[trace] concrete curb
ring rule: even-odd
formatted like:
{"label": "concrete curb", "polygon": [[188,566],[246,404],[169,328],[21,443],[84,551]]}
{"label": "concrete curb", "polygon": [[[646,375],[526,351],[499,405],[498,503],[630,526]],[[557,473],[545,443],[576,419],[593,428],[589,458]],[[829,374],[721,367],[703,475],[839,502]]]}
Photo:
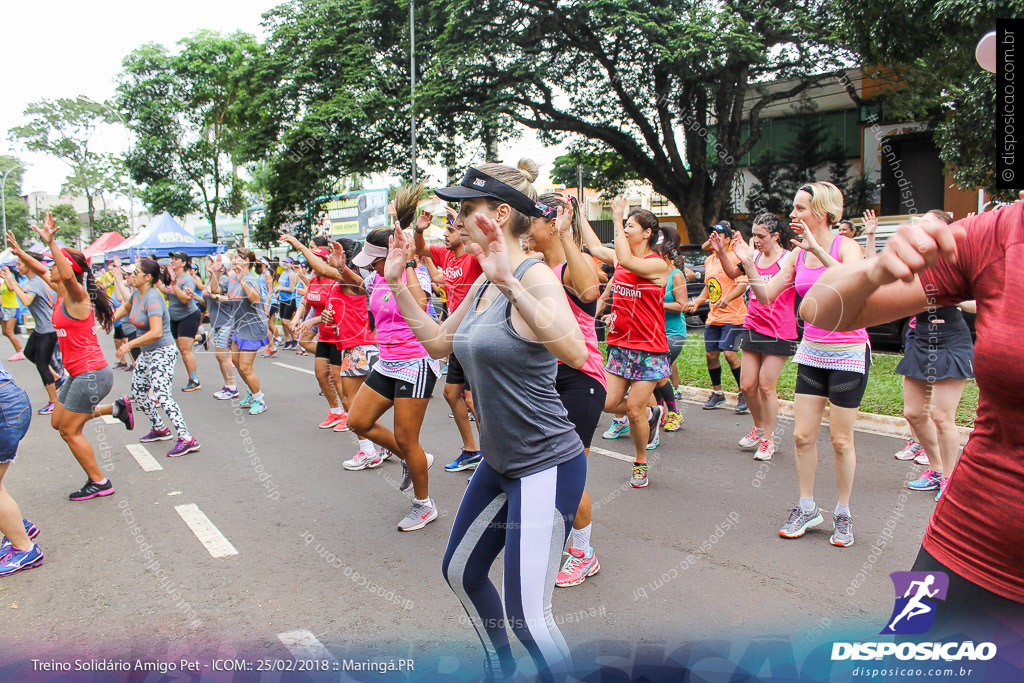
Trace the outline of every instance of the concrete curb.
{"label": "concrete curb", "polygon": [[[902,417],[898,417],[867,413],[859,413],[854,428],[858,431],[897,438],[906,439],[910,438],[910,433],[906,420]],[[711,394],[712,390],[691,386],[680,386],[682,400],[701,405],[707,401]],[[788,419],[793,419],[793,402],[779,399],[779,416]],[[724,392],[729,402],[723,406],[734,410],[738,394],[732,392]],[[973,429],[959,426],[961,445],[965,445],[968,437]],[[829,425],[830,406],[826,406],[822,425]]]}

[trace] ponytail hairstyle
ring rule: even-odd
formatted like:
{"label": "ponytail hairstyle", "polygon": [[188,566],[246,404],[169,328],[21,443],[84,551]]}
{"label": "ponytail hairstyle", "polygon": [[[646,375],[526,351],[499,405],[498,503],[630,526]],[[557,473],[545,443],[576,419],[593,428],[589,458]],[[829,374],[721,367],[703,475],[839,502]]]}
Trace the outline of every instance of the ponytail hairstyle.
{"label": "ponytail hairstyle", "polygon": [[364,238],[367,243],[377,246],[384,247],[385,249],[389,248],[389,239],[393,234],[393,229],[385,226],[374,229]]}
{"label": "ponytail hairstyle", "polygon": [[[256,257],[254,252],[243,247],[240,247],[235,250],[239,257],[248,261],[250,270],[255,270],[257,262]],[[262,271],[257,271],[255,272],[259,273]]]}
{"label": "ponytail hairstyle", "polygon": [[358,242],[349,238],[340,238],[336,240],[341,246],[345,256],[346,262],[349,266],[349,267],[354,269],[351,264],[352,259],[361,251],[362,245]]}
{"label": "ponytail hairstyle", "polygon": [[541,203],[551,207],[565,207],[566,211],[571,206],[573,212],[573,216],[571,224],[571,232],[573,241],[580,250],[583,250],[583,240],[582,219],[580,213],[580,207],[578,202],[574,196],[555,193],[545,193],[538,198]]}
{"label": "ponytail hairstyle", "polygon": [[[525,195],[534,202],[538,202],[538,196],[533,184],[539,174],[539,166],[530,159],[525,158],[520,160],[515,168],[506,165],[494,163],[485,163],[475,167],[480,171],[512,187]],[[511,207],[511,213],[510,228],[513,236],[520,237],[528,232],[531,226],[533,218]],[[488,207],[492,210],[505,203],[501,199],[486,198]]]}
{"label": "ponytail hairstyle", "polygon": [[814,215],[826,218],[827,225],[831,229],[843,215],[844,202],[842,192],[833,183],[825,181],[818,181],[801,186],[798,191],[807,192],[811,197],[810,207]]}
{"label": "ponytail hairstyle", "polygon": [[638,225],[645,230],[651,230],[651,236],[648,240],[648,247],[653,251],[657,252],[656,245],[663,239],[662,230],[657,217],[651,211],[643,209],[637,208],[630,211],[627,218],[634,218]]}
{"label": "ponytail hairstyle", "polygon": [[417,217],[417,208],[425,187],[424,183],[419,183],[414,185],[407,185],[399,189],[396,195],[394,202],[396,218],[401,228],[405,230],[413,227]]}
{"label": "ponytail hairstyle", "polygon": [[96,279],[92,275],[86,258],[81,251],[69,248],[63,248],[63,253],[74,265],[72,274],[75,279],[87,292],[95,313],[96,319],[108,334],[112,331],[114,322],[113,318],[114,310],[105,289],[97,286]]}
{"label": "ponytail hairstyle", "polygon": [[779,245],[786,250],[792,250],[792,240],[797,237],[788,224],[780,220],[776,215],[769,213],[762,213],[754,218],[754,224],[760,225],[766,229],[770,234],[776,235]]}
{"label": "ponytail hairstyle", "polygon": [[679,255],[679,248],[681,241],[679,233],[675,228],[669,227],[660,227],[660,238],[653,249],[661,258],[672,260],[673,264]]}
{"label": "ponytail hairstyle", "polygon": [[138,270],[142,274],[149,278],[151,285],[156,285],[159,280],[166,286],[170,285],[171,279],[169,271],[166,267],[161,267],[158,262],[154,259],[148,257],[141,259]]}

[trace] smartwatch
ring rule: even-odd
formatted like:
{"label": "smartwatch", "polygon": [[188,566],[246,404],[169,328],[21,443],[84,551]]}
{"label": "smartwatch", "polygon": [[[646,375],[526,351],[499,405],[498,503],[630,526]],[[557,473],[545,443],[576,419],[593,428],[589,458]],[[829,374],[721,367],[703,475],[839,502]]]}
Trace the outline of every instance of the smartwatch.
{"label": "smartwatch", "polygon": [[406,262],[405,267],[414,269],[418,266],[415,260],[411,260]]}

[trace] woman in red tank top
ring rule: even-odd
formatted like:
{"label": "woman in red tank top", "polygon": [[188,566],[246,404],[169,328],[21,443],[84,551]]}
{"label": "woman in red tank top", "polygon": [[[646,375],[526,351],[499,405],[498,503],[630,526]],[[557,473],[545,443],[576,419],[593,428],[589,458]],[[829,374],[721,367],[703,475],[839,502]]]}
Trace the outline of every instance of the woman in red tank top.
{"label": "woman in red tank top", "polygon": [[633,441],[635,457],[630,485],[639,489],[648,485],[646,451],[659,445],[662,410],[653,400],[653,393],[659,381],[669,376],[669,357],[664,315],[664,297],[670,269],[655,249],[663,234],[656,216],[649,211],[635,208],[624,222],[627,204],[621,196],[611,201],[615,237],[615,251],[602,245],[590,226],[585,221],[585,237],[590,254],[615,267],[615,272],[602,298],[612,297],[612,313],[605,318],[608,327],[606,372],[607,396],[604,410],[618,416],[603,437],[613,439],[629,431]]}
{"label": "woman in red tank top", "polygon": [[114,319],[113,309],[104,288],[98,286],[88,271],[88,263],[80,251],[58,247],[55,237],[58,227],[51,214],[47,212],[43,227],[34,227],[43,242],[47,244],[54,261],[49,273],[50,283],[58,295],[52,318],[64,364],[71,377],[62,385],[50,423],[61,435],[88,476],[88,480],[81,490],[70,494],[70,501],[85,500],[114,493],[113,484],[102,474],[91,445],[82,433],[87,420],[109,413],[121,420],[129,430],[134,426],[129,397],[121,397],[111,405],[98,406],[99,402],[109,393],[113,385],[113,374],[99,346],[95,331],[96,320],[108,333],[112,330]]}

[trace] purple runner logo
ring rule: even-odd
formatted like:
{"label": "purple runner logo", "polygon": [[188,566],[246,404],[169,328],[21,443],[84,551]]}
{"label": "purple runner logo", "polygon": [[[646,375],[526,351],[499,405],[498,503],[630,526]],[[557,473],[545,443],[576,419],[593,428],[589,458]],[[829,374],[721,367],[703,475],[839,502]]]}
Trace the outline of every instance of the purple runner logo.
{"label": "purple runner logo", "polygon": [[895,604],[887,626],[879,633],[884,634],[923,634],[931,628],[934,622],[937,604],[934,600],[945,600],[949,583],[948,576],[943,572],[922,572],[906,571],[890,573],[890,577],[894,585],[895,593]]}

